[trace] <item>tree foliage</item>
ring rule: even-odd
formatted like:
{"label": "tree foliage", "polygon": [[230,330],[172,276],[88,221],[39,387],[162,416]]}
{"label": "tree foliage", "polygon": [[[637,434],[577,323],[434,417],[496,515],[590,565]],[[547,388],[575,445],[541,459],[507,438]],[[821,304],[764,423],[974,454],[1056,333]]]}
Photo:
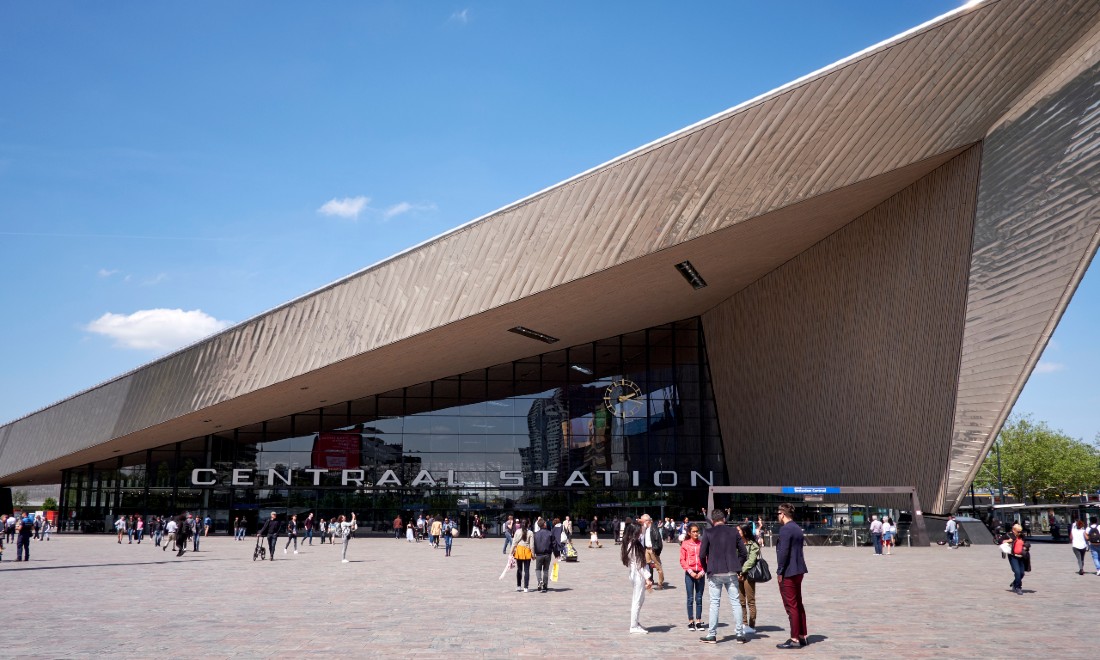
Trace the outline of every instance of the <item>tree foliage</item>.
{"label": "tree foliage", "polygon": [[26,506],[28,503],[28,495],[26,491],[22,490],[15,490],[12,496],[13,504],[18,507]]}
{"label": "tree foliage", "polygon": [[43,510],[50,511],[57,510],[58,506],[56,499],[52,497],[47,497],[44,501],[43,506]]}
{"label": "tree foliage", "polygon": [[997,454],[999,446],[1002,480],[1007,494],[1015,495],[1019,501],[1063,501],[1075,494],[1094,491],[1100,483],[1100,452],[1095,445],[1068,436],[1060,431],[1052,430],[1045,422],[1032,420],[1030,416],[1014,416],[1007,421],[998,436],[998,440],[983,463],[974,482],[976,487],[996,489],[998,485],[997,472]]}

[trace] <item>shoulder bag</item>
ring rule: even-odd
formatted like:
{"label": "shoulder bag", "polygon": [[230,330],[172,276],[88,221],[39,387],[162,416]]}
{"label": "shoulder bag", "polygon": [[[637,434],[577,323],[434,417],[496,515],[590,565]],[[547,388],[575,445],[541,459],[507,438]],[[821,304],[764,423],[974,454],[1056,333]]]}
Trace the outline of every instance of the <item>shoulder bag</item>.
{"label": "shoulder bag", "polygon": [[766,583],[772,579],[772,575],[769,567],[766,561],[763,557],[758,557],[756,562],[745,574],[746,578],[757,583]]}

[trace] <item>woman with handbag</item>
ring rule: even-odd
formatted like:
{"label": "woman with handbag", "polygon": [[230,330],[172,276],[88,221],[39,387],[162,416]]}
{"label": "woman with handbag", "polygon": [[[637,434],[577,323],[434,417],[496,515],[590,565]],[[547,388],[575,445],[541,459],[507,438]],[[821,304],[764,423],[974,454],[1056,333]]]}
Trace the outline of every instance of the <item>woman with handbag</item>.
{"label": "woman with handbag", "polygon": [[521,521],[513,539],[512,555],[516,560],[516,580],[517,584],[516,591],[529,592],[530,565],[533,555],[532,545],[534,536],[529,527],[529,520],[525,518]]}
{"label": "woman with handbag", "polygon": [[458,528],[456,524],[451,522],[448,516],[443,521],[442,532],[444,537],[445,551],[445,556],[449,557],[451,554],[453,539],[458,533]]}
{"label": "woman with handbag", "polygon": [[1030,559],[1029,554],[1030,544],[1025,541],[1025,537],[1022,526],[1014,523],[1011,535],[1008,541],[1010,545],[1008,559],[1014,575],[1014,579],[1011,585],[1011,590],[1018,595],[1022,595],[1022,580]]}
{"label": "woman with handbag", "polygon": [[757,609],[755,600],[756,582],[747,575],[760,558],[760,548],[753,533],[753,527],[751,523],[745,523],[737,528],[748,552],[748,556],[738,577],[738,597],[741,607],[744,626],[744,634],[755,634],[755,628]]}
{"label": "woman with handbag", "polygon": [[645,592],[653,588],[652,575],[646,561],[646,550],[640,538],[641,527],[633,523],[626,523],[624,527],[621,542],[621,558],[623,565],[629,567],[629,575],[633,588],[632,595],[631,618],[629,633],[645,634],[649,631],[639,624],[640,611],[645,598]]}

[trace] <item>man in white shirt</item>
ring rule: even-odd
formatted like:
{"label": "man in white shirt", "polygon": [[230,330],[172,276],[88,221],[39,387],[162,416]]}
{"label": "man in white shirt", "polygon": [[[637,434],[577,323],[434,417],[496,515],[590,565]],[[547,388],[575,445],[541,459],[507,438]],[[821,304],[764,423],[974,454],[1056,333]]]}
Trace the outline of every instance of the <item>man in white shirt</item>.
{"label": "man in white shirt", "polygon": [[883,526],[877,515],[872,515],[872,521],[870,524],[870,531],[874,546],[874,551],[875,555],[882,555],[882,544]]}
{"label": "man in white shirt", "polygon": [[[642,537],[647,563],[651,564],[656,575],[653,581],[654,588],[659,590],[664,588],[665,584],[663,569],[660,559],[660,553],[663,548],[663,541],[660,530],[653,525],[652,518],[647,514],[643,514],[641,521],[643,525]],[[629,540],[623,539],[624,544]]]}
{"label": "man in white shirt", "polygon": [[168,520],[165,528],[166,532],[166,539],[163,543],[162,547],[162,551],[167,550],[169,546],[175,546],[178,527],[177,521],[173,518]]}
{"label": "man in white shirt", "polygon": [[958,542],[958,532],[957,523],[954,515],[950,515],[945,527],[945,539],[949,546],[953,549],[957,548]]}

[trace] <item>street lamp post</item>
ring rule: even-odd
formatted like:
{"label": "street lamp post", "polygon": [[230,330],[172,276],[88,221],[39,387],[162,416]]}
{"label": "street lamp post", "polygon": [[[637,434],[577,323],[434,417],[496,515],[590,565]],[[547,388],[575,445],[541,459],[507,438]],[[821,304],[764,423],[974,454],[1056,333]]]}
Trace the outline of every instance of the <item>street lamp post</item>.
{"label": "street lamp post", "polygon": [[997,458],[997,463],[998,479],[1000,498],[1001,503],[1005,505],[1003,482],[1001,474],[1001,465],[1000,442],[998,437],[996,442]]}

